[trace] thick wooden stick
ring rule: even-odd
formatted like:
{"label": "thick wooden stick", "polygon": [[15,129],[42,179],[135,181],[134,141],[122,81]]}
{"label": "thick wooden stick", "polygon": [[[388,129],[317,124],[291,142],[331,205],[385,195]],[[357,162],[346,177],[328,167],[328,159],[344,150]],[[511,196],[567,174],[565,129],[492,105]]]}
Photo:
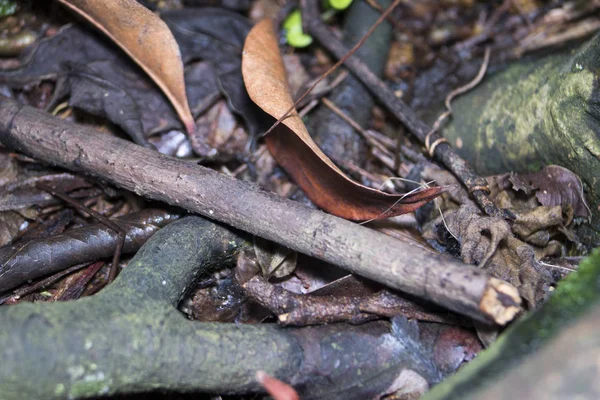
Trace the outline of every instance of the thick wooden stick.
{"label": "thick wooden stick", "polygon": [[38,110],[0,96],[0,143],[41,160],[73,170],[94,175],[140,195],[184,208],[286,246],[400,290],[431,301],[452,310],[479,320],[503,324],[511,320],[520,308],[520,297],[513,286],[488,276],[480,270],[449,258],[436,255],[353,223],[276,196],[253,185],[188,162],[165,156],[127,141],[58,119]]}

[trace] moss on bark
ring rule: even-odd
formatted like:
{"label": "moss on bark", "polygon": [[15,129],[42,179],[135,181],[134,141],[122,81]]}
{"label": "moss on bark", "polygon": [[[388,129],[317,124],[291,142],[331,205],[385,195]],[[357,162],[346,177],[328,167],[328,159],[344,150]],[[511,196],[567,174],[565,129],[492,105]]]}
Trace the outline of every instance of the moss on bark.
{"label": "moss on bark", "polygon": [[295,339],[275,326],[267,325],[241,327],[225,324],[202,324],[189,321],[175,309],[185,290],[197,275],[232,262],[236,249],[245,244],[241,236],[217,224],[195,217],[188,217],[161,230],[147,243],[113,284],[95,296],[73,302],[49,304],[24,303],[0,308],[0,398],[5,399],[40,398],[80,398],[116,393],[144,392],[157,388],[182,391],[197,390],[231,392],[256,391],[258,387],[254,379],[254,371],[261,369],[275,376],[291,376],[300,365],[301,351]]}
{"label": "moss on bark", "polygon": [[579,175],[585,186],[592,213],[592,225],[596,232],[584,232],[584,240],[595,247],[600,244],[600,135],[600,94],[598,83],[600,72],[600,34],[577,50],[532,61],[522,61],[487,79],[473,91],[455,101],[453,105],[453,120],[443,131],[446,138],[454,145],[458,152],[482,174],[492,174],[513,171],[517,172],[536,171],[549,164],[556,164],[567,168]]}
{"label": "moss on bark", "polygon": [[187,217],[162,229],[147,242],[113,284],[95,296],[68,303],[24,303],[0,308],[0,399],[51,399],[84,398],[113,394],[148,392],[158,389],[181,392],[246,393],[262,391],[255,380],[255,372],[260,370],[294,385],[305,399],[356,399],[371,398],[387,389],[404,370],[413,370],[432,384],[440,378],[436,368],[429,360],[431,355],[412,345],[410,325],[397,320],[392,328],[387,322],[375,322],[357,326],[342,324],[296,329],[279,327],[273,324],[243,325],[192,322],[175,309],[187,289],[198,275],[231,263],[237,250],[246,244],[241,235],[216,223],[197,217]]}
{"label": "moss on bark", "polygon": [[454,399],[464,399],[476,397],[479,392],[484,390],[541,349],[545,349],[549,342],[586,315],[596,313],[600,305],[600,248],[594,254],[583,262],[577,272],[570,275],[561,282],[553,296],[546,304],[513,325],[488,349],[478,355],[477,359],[468,365],[457,375],[445,381],[426,395],[423,400]]}

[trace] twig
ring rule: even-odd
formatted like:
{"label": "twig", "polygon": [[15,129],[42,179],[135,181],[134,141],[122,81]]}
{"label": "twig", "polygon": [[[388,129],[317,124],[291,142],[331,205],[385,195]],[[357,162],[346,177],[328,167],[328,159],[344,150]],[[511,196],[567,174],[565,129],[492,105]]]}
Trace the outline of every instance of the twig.
{"label": "twig", "polygon": [[[119,239],[112,229],[101,223],[97,223],[70,230],[50,237],[25,240],[0,248],[0,294],[22,285],[28,281],[33,281],[59,272],[72,265],[85,264],[112,256]],[[179,218],[179,214],[148,208],[140,212],[131,214],[111,220],[127,232],[122,252],[126,254],[130,254],[137,251],[141,246],[147,240],[162,227]]]}
{"label": "twig", "polygon": [[125,241],[125,237],[127,232],[116,223],[86,206],[72,199],[64,193],[41,182],[36,183],[36,187],[49,193],[62,200],[76,209],[84,212],[88,214],[117,233],[118,239],[113,256],[108,278],[108,283],[112,282],[117,275],[118,271],[118,264]]}
{"label": "twig", "polygon": [[[362,81],[365,85],[385,106],[397,119],[405,125],[410,132],[424,144],[427,134],[431,131],[430,127],[417,117],[416,113],[394,94],[359,58],[352,56],[346,57],[348,51],[344,45],[332,35],[327,26],[322,23],[318,17],[318,6],[316,0],[304,0],[302,10],[308,32],[319,40],[321,44],[339,59],[343,59],[345,64],[356,77]],[[488,190],[486,181],[472,170],[470,166],[459,156],[447,142],[443,142],[436,146],[434,155],[455,175],[474,197],[477,203],[487,215],[511,219],[512,215],[504,210],[500,211],[487,196]],[[444,139],[436,132],[430,138],[433,143]]]}
{"label": "twig", "polygon": [[[322,98],[321,100],[325,106],[331,110],[335,114],[341,118],[346,122],[354,129],[361,134],[366,141],[372,148],[372,154],[387,168],[394,173],[398,173],[396,168],[393,160],[394,156],[391,151],[388,150],[385,145],[380,142],[372,135],[371,135],[363,128],[351,117],[342,110],[332,101],[326,98]],[[364,175],[369,175],[363,173],[367,171],[363,171],[359,172]],[[336,159],[335,161],[338,163],[342,160]]]}
{"label": "twig", "polygon": [[[439,130],[441,123],[451,115],[453,111],[451,105],[452,100],[456,97],[469,91],[478,85],[484,77],[488,67],[491,51],[489,46],[486,47],[483,61],[477,74],[471,81],[466,84],[451,91],[447,96],[445,100],[445,104],[446,110],[438,117],[433,125],[432,131],[426,136],[426,148],[428,141],[428,137],[434,132]],[[434,152],[429,148],[428,148],[431,156]]]}
{"label": "twig", "polygon": [[367,134],[365,130],[355,121],[342,110],[338,107],[330,100],[326,98],[321,99],[321,100],[325,106],[350,125],[358,132],[362,135],[365,140],[372,146],[377,148],[383,152],[388,154],[388,150],[380,143]]}
{"label": "twig", "polygon": [[[335,64],[315,81],[294,103],[267,131],[263,135],[263,136],[269,133],[281,123],[284,119],[288,117],[291,112],[295,110],[297,104],[301,102],[305,97],[309,95],[314,88],[324,79],[340,67],[345,62],[346,58],[350,57],[368,38],[402,0],[395,0],[390,6],[377,20],[373,25],[357,43],[354,47]],[[306,21],[306,17],[302,19]],[[306,0],[302,0],[303,3]]]}
{"label": "twig", "polygon": [[89,265],[89,263],[83,263],[71,267],[57,273],[51,276],[33,284],[22,287],[16,290],[10,294],[0,298],[0,304],[8,303],[12,303],[18,300],[24,296],[34,292],[40,289],[48,287],[63,277],[81,269]]}
{"label": "twig", "polygon": [[520,46],[515,49],[514,53],[516,57],[521,57],[523,54],[534,51],[538,51],[550,47],[556,47],[564,44],[570,41],[580,40],[591,35],[600,29],[600,20],[596,19],[592,19],[587,21],[581,22],[559,34],[538,40],[526,40],[530,38],[528,37],[521,42]]}
{"label": "twig", "polygon": [[46,162],[96,176],[145,197],[169,203],[223,222],[297,251],[323,260],[391,287],[433,302],[447,308],[483,321],[492,321],[503,324],[512,319],[520,309],[520,298],[516,289],[509,284],[487,276],[484,272],[450,258],[432,254],[366,228],[264,191],[253,185],[219,173],[192,163],[165,156],[146,148],[106,134],[100,134],[93,129],[57,119],[39,110],[18,104],[11,99],[0,97],[0,142]]}
{"label": "twig", "polygon": [[[342,83],[346,78],[349,74],[349,71],[343,70],[322,90],[320,90],[305,98],[296,106],[299,108],[305,108],[309,105],[319,100],[327,95]],[[306,85],[311,85],[310,82]]]}
{"label": "twig", "polygon": [[388,291],[380,291],[369,296],[356,297],[340,296],[299,295],[288,291],[281,287],[277,287],[267,282],[261,277],[255,276],[243,285],[249,297],[278,315],[279,322],[283,325],[293,326],[318,325],[344,321],[348,321],[352,323],[362,323],[378,317],[393,317],[402,315],[410,319],[416,319],[424,321],[448,323],[457,323],[454,318],[435,313],[429,312],[419,305],[396,295]]}

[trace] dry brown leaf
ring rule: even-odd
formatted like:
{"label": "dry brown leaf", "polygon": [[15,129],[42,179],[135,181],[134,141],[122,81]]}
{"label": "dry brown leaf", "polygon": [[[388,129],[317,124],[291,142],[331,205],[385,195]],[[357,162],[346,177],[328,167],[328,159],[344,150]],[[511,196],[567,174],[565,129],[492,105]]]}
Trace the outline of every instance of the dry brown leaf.
{"label": "dry brown leaf", "polygon": [[[386,218],[410,212],[415,210],[442,193],[442,187],[431,188],[405,195],[392,195],[358,184],[347,177],[315,144],[298,114],[295,110],[264,139],[272,155],[277,161],[292,177],[314,203],[329,213],[351,220],[369,220]],[[267,19],[255,25],[247,36],[242,57],[242,72],[247,90],[252,100],[264,111],[276,119],[280,118],[294,103],[290,94],[284,66],[271,20]]]}
{"label": "dry brown leaf", "polygon": [[587,218],[590,213],[589,208],[585,200],[583,186],[579,177],[571,171],[563,167],[556,165],[548,165],[538,172],[517,174],[513,173],[506,174],[498,178],[500,188],[507,189],[511,187],[516,191],[522,190],[525,194],[529,195],[535,192],[535,196],[542,205],[551,207],[559,205],[564,206],[571,205],[576,216]]}
{"label": "dry brown leaf", "polygon": [[94,0],[58,0],[63,4],[75,11],[97,27],[126,52],[152,79],[166,95],[184,124],[188,133],[192,133],[195,127],[193,118],[189,108],[185,90],[183,63],[178,45],[166,24],[152,12],[134,0],[114,0],[110,1]]}

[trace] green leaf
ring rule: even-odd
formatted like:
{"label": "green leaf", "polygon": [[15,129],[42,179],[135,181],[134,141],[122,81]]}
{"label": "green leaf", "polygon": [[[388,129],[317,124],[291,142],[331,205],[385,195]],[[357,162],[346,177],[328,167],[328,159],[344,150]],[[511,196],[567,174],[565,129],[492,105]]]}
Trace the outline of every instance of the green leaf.
{"label": "green leaf", "polygon": [[12,15],[16,13],[18,6],[17,2],[13,0],[0,0],[0,17],[4,17]]}
{"label": "green leaf", "polygon": [[289,45],[293,47],[300,48],[305,47],[311,44],[313,40],[311,36],[304,33],[302,29],[302,19],[301,14],[299,10],[295,10],[287,17],[283,24],[283,27],[286,31],[286,39]]}
{"label": "green leaf", "polygon": [[329,5],[334,9],[339,10],[343,10],[347,8],[352,2],[352,0],[329,0]]}

